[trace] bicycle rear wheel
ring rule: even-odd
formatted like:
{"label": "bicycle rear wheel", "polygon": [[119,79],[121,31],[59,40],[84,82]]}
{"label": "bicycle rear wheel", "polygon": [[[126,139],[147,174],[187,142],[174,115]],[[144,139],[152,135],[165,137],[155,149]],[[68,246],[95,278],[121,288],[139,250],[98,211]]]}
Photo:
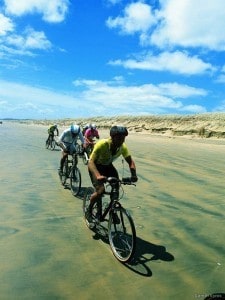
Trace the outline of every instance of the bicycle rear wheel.
{"label": "bicycle rear wheel", "polygon": [[70,185],[71,193],[75,196],[77,196],[79,194],[81,186],[81,173],[79,169],[79,168],[76,167],[71,170],[70,179]]}
{"label": "bicycle rear wheel", "polygon": [[[135,228],[134,223],[129,213],[122,207],[114,208],[110,213],[108,225],[108,233],[110,246],[112,251],[114,255],[120,262],[125,263],[131,260],[134,254],[136,245],[136,232]],[[118,222],[115,222],[113,215],[115,212],[118,218],[116,218]]]}

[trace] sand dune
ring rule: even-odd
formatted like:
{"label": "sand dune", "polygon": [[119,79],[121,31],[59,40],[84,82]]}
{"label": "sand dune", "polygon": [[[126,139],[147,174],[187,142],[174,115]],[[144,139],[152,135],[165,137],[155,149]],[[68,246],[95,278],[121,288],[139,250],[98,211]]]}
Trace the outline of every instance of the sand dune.
{"label": "sand dune", "polygon": [[208,114],[184,115],[163,115],[155,116],[151,115],[145,116],[124,116],[104,117],[100,116],[96,117],[88,118],[62,119],[50,120],[22,121],[28,124],[31,123],[46,125],[55,123],[64,128],[74,122],[83,126],[89,123],[96,123],[99,129],[107,129],[116,124],[122,124],[128,127],[130,132],[147,133],[156,135],[179,136],[187,136],[207,138],[213,137],[220,138],[225,138],[225,113],[206,113]]}

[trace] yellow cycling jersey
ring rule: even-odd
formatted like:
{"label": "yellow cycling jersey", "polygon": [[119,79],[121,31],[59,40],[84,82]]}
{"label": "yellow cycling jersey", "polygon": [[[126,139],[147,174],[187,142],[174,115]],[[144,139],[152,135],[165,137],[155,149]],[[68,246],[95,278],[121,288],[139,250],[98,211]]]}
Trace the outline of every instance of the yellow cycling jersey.
{"label": "yellow cycling jersey", "polygon": [[90,160],[91,159],[96,163],[94,164],[108,165],[110,164],[117,158],[121,155],[125,158],[126,158],[131,155],[130,154],[128,149],[125,143],[123,143],[121,147],[119,147],[114,155],[113,156],[110,150],[112,142],[111,138],[107,139],[103,139],[99,141],[95,144],[94,148],[90,156]]}

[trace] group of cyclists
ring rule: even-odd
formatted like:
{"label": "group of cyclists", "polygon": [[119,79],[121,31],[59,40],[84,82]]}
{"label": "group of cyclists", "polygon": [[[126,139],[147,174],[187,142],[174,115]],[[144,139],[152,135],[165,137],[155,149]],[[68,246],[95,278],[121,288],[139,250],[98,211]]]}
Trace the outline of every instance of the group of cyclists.
{"label": "group of cyclists", "polygon": [[[72,155],[76,150],[77,141],[80,140],[84,152],[89,146],[91,149],[88,165],[88,171],[93,187],[94,185],[95,190],[90,199],[90,203],[93,203],[96,199],[101,197],[104,192],[104,183],[107,177],[113,177],[119,178],[118,172],[114,166],[113,163],[121,154],[128,164],[131,175],[131,181],[135,182],[138,180],[135,163],[125,142],[125,139],[128,135],[128,131],[126,127],[122,126],[112,126],[109,133],[109,137],[104,139],[100,139],[99,133],[95,124],[88,124],[82,129],[78,124],[72,124],[69,128],[65,129],[59,137],[58,144],[62,150],[62,155],[59,168],[59,174],[62,173],[64,163],[68,155]],[[55,124],[48,129],[48,140],[52,134],[54,138],[55,130],[58,137],[59,133],[57,125]],[[100,140],[95,143],[94,138]]]}

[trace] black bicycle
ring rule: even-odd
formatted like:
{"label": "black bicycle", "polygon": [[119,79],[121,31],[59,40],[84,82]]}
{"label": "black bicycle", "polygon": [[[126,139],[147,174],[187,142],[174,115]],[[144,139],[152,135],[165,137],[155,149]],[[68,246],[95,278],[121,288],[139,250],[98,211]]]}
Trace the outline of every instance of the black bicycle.
{"label": "black bicycle", "polygon": [[45,144],[46,149],[54,150],[57,144],[55,138],[55,136],[54,135],[50,135]]}
{"label": "black bicycle", "polygon": [[70,154],[71,159],[69,159],[69,153],[65,160],[62,172],[59,172],[60,179],[63,186],[64,185],[65,187],[67,179],[71,180],[70,181],[70,187],[71,193],[75,196],[77,196],[79,194],[81,187],[81,173],[77,165],[78,163],[78,153],[76,152],[71,155]]}
{"label": "black bicycle", "polygon": [[[90,208],[89,210],[90,201],[90,197],[94,190],[93,188],[88,188],[85,196],[83,202],[83,211],[85,222],[89,229],[94,229],[99,226],[101,222],[108,221],[108,233],[109,243],[112,251],[114,255],[120,262],[125,263],[131,260],[135,252],[136,244],[136,232],[133,220],[128,212],[122,205],[119,201],[123,196],[124,192],[121,185],[135,185],[130,178],[124,178],[121,180],[114,177],[110,177],[106,179],[105,187],[105,191],[102,197],[91,204]],[[110,196],[110,201],[104,199],[105,194]],[[121,196],[119,196],[118,187],[119,185],[119,191],[122,191]],[[106,218],[108,214],[108,220]]]}

